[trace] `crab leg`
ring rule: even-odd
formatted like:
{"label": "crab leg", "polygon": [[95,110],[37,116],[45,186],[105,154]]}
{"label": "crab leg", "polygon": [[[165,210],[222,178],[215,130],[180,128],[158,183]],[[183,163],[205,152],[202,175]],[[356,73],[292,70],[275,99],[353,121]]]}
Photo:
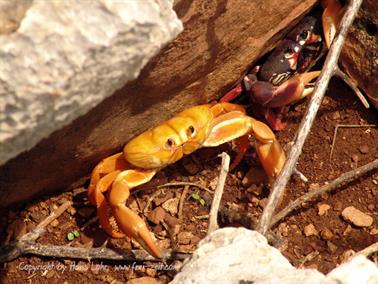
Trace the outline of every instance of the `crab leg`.
{"label": "crab leg", "polygon": [[141,218],[124,204],[130,195],[130,189],[142,184],[146,183],[152,179],[156,172],[156,170],[141,170],[125,170],[118,175],[113,184],[109,194],[109,203],[118,226],[122,232],[123,232],[129,237],[134,239],[143,246],[143,248],[156,258],[161,258],[162,254],[160,250],[151,236],[151,234],[142,218]]}
{"label": "crab leg", "polygon": [[[101,200],[96,200],[96,195],[98,197],[99,192],[95,189],[102,176],[108,174],[117,170],[124,170],[128,164],[124,157],[122,152],[120,152],[102,160],[94,169],[91,175],[90,184],[88,190],[88,197],[90,201],[93,205],[97,206]],[[104,191],[99,191],[102,192]]]}

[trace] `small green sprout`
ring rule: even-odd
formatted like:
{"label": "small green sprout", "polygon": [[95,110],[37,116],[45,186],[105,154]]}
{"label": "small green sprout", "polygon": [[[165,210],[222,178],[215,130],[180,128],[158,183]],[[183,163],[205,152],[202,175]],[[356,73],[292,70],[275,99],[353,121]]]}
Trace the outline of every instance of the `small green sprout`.
{"label": "small green sprout", "polygon": [[198,193],[194,193],[190,196],[195,200],[197,201],[203,206],[205,206],[206,202],[203,198],[202,199]]}
{"label": "small green sprout", "polygon": [[71,241],[80,236],[80,232],[77,230],[75,230],[70,232],[67,234],[67,238],[70,242]]}

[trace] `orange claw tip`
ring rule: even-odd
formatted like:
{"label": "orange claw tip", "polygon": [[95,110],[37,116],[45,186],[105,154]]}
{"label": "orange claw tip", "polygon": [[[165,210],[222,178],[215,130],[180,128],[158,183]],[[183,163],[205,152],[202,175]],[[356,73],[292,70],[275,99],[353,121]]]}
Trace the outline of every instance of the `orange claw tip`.
{"label": "orange claw tip", "polygon": [[136,238],[136,236],[132,237],[150,254],[154,257],[159,259],[163,257],[163,253],[162,252],[153,239],[150,232],[146,230],[141,230],[140,232],[139,230],[139,234]]}

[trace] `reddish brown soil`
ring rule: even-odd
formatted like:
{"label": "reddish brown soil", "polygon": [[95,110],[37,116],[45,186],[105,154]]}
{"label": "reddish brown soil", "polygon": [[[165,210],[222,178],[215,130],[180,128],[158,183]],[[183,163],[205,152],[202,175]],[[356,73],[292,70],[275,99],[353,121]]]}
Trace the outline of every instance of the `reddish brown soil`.
{"label": "reddish brown soil", "polygon": [[[357,251],[366,247],[378,240],[377,228],[378,220],[378,171],[376,170],[329,194],[322,195],[318,200],[307,204],[305,208],[294,212],[273,230],[279,237],[283,253],[295,266],[314,267],[322,272],[327,273],[342,261],[346,251],[351,249]],[[332,81],[329,91],[320,109],[297,166],[310,179],[307,184],[295,178],[290,181],[285,199],[281,207],[286,205],[308,191],[352,169],[370,162],[378,157],[378,128],[339,128],[332,159],[329,158],[334,129],[337,124],[362,125],[378,123],[377,110],[365,110],[356,98],[342,82]],[[162,283],[168,282],[175,274],[173,267],[180,267],[180,262],[176,261],[166,270],[157,270],[153,263],[137,264],[123,262],[74,260],[45,258],[34,256],[23,256],[1,266],[1,283],[93,283],[119,283],[129,281],[133,283],[155,283],[153,278]],[[1,241],[10,240],[33,228],[51,212],[66,200],[73,200],[75,204],[53,223],[47,227],[47,232],[37,241],[44,244],[67,245],[88,247],[106,245],[107,247],[128,250],[134,246],[126,239],[116,240],[108,239],[97,223],[91,224],[83,230],[78,238],[71,242],[67,240],[67,233],[79,229],[96,214],[88,203],[84,189],[77,190],[30,203],[26,207],[12,208],[1,215],[0,226]],[[206,234],[208,222],[206,216],[209,211],[212,195],[195,187],[190,187],[183,211],[183,219],[178,221],[177,214],[164,218],[168,225],[179,224],[179,228],[169,230],[176,235],[178,250],[193,250],[197,244]],[[216,154],[231,147],[226,145],[215,149],[205,149],[183,160],[159,173],[152,183],[156,185],[176,181],[189,181],[214,189],[219,170],[220,161]],[[262,186],[254,184],[247,187],[242,184],[243,177],[251,166],[258,166],[252,151],[238,167],[228,177],[222,202],[226,207],[258,218],[261,213],[267,193]],[[285,147],[293,139],[307,102],[290,107],[288,111],[289,123],[287,129],[276,134],[279,140]],[[374,221],[372,226],[365,228],[359,228],[349,224],[341,218],[341,211],[348,206],[353,206],[373,217]],[[136,194],[138,202],[133,195],[129,201],[129,206],[142,212],[148,200],[155,190],[150,188]],[[160,203],[170,198],[180,198],[184,187],[177,187],[173,189],[165,189],[152,202],[149,212]],[[148,222],[151,229],[158,237],[160,246],[171,247],[169,236],[163,226]],[[319,235],[306,237],[303,232],[305,226],[313,223]],[[319,204],[328,204],[330,208],[325,215],[320,216],[318,210]],[[189,196],[196,192],[206,201],[204,206]],[[186,236],[181,232],[191,232],[192,236]]]}

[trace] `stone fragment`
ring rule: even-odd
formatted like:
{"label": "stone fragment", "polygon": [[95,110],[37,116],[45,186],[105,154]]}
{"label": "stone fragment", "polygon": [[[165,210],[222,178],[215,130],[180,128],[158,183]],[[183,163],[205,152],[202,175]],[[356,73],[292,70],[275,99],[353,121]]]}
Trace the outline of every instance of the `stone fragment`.
{"label": "stone fragment", "polygon": [[169,199],[162,204],[162,208],[169,212],[172,215],[176,215],[178,211],[179,199],[180,198],[173,198]]}
{"label": "stone fragment", "polygon": [[177,238],[178,243],[181,244],[190,244],[191,242],[192,237],[193,239],[193,234],[190,232],[184,232],[186,231],[178,233]]}
{"label": "stone fragment", "polygon": [[359,150],[362,154],[366,154],[369,153],[369,147],[367,145],[363,145],[358,148]]}
{"label": "stone fragment", "polygon": [[334,253],[336,252],[338,248],[335,244],[330,241],[327,241],[327,247],[329,251],[329,252]]}
{"label": "stone fragment", "polygon": [[361,227],[368,227],[372,225],[373,223],[373,218],[369,215],[368,215],[352,206],[351,206],[344,209],[341,214],[345,221],[346,221],[356,226]]}
{"label": "stone fragment", "polygon": [[359,155],[357,154],[353,154],[351,157],[352,161],[356,163],[359,161]]}
{"label": "stone fragment", "polygon": [[49,224],[53,227],[57,227],[59,225],[59,221],[56,219],[55,219]]}
{"label": "stone fragment", "polygon": [[333,234],[330,229],[326,228],[325,228],[321,230],[320,235],[322,238],[322,239],[327,241],[332,239],[333,238]]}
{"label": "stone fragment", "polygon": [[313,224],[308,224],[310,225],[305,226],[303,230],[303,232],[306,237],[313,236],[318,236],[318,232]]}
{"label": "stone fragment", "polygon": [[326,204],[318,204],[318,215],[321,216],[326,215],[329,209],[331,208],[330,205]]}
{"label": "stone fragment", "polygon": [[156,207],[156,208],[148,213],[147,217],[149,221],[157,225],[161,223],[160,222],[164,220],[166,213],[166,211],[164,209],[160,207]]}

